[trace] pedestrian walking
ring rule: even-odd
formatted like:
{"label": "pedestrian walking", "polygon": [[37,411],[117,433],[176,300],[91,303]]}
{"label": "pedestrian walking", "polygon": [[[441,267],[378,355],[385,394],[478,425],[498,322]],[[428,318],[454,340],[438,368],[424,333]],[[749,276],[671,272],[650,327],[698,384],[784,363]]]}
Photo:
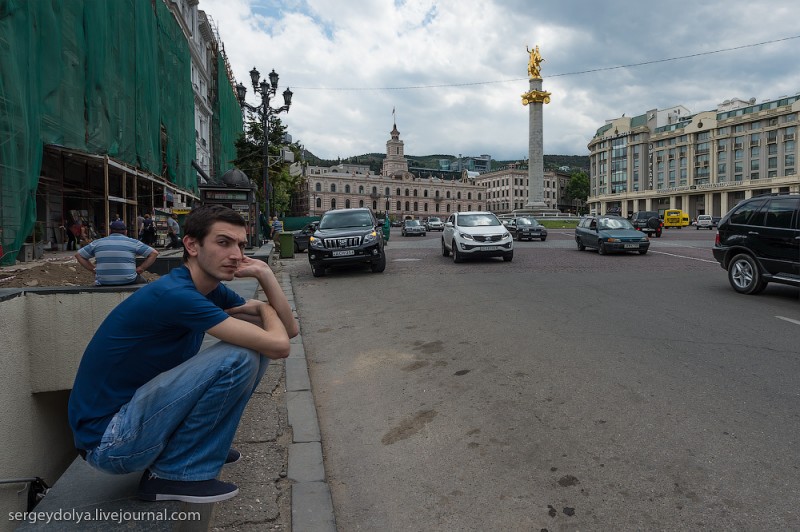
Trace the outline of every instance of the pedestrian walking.
{"label": "pedestrian walking", "polygon": [[167,218],[168,232],[168,237],[170,241],[164,249],[180,249],[183,245],[180,239],[180,228],[179,224],[177,220],[177,215],[173,213]]}
{"label": "pedestrian walking", "polygon": [[[126,226],[123,221],[119,220],[110,224],[110,236],[94,240],[81,248],[74,256],[85,269],[95,274],[95,284],[100,286],[137,284],[146,283],[146,279],[141,275],[156,259],[158,252],[149,246],[137,240],[125,236]],[[141,266],[136,267],[136,256],[146,257]],[[93,257],[96,263],[90,262]]]}
{"label": "pedestrian walking", "polygon": [[[70,397],[68,413],[76,447],[90,466],[113,475],[144,471],[138,487],[138,497],[151,501],[173,500],[196,503],[218,502],[237,495],[238,486],[216,479],[223,465],[237,461],[242,455],[230,446],[245,408],[271,360],[288,357],[291,338],[300,332],[284,293],[268,263],[242,255],[247,239],[245,220],[233,210],[217,204],[196,208],[186,219],[183,265],[132,294],[110,312],[90,341],[81,360]],[[245,300],[221,282],[238,278],[256,278],[268,301]],[[206,332],[221,341],[201,352],[200,348]]]}
{"label": "pedestrian walking", "polygon": [[152,247],[155,246],[156,240],[156,233],[154,221],[147,212],[144,216],[142,231],[142,236],[141,234],[140,240],[147,245]]}

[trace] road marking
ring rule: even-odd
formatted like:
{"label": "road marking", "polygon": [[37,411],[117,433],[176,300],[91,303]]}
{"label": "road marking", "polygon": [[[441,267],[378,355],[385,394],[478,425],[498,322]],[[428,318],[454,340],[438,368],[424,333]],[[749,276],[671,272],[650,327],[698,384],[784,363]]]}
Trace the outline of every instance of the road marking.
{"label": "road marking", "polygon": [[693,257],[686,256],[670,253],[651,250],[650,248],[649,253],[653,253],[667,255],[679,258],[682,258],[716,264],[717,262],[716,260],[712,260],[704,259]]}
{"label": "road marking", "polygon": [[800,320],[797,320],[786,317],[780,316],[775,316],[776,318],[787,321],[793,323],[797,325],[800,325]]}
{"label": "road marking", "polygon": [[392,262],[406,262],[415,261],[419,261],[422,259],[416,258],[403,258],[399,259],[393,259]]}

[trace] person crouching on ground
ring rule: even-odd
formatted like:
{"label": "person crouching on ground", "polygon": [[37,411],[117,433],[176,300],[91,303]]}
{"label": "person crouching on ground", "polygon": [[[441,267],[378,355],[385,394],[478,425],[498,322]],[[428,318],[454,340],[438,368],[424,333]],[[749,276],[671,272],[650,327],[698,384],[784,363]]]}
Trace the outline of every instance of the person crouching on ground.
{"label": "person crouching on ground", "polygon": [[[138,489],[138,497],[151,501],[174,500],[199,503],[227,500],[238,493],[237,485],[216,480],[223,465],[237,461],[241,454],[230,446],[246,405],[261,379],[270,360],[289,356],[289,339],[300,332],[289,304],[271,268],[264,262],[244,256],[243,250],[247,240],[245,220],[235,211],[220,205],[202,206],[188,215],[185,225],[183,265],[135,292],[112,310],[90,341],[81,360],[69,402],[68,414],[77,450],[92,467],[115,475],[144,470]],[[221,282],[246,277],[257,279],[269,302],[245,300]],[[221,341],[206,349],[199,351],[206,332]]]}
{"label": "person crouching on ground", "polygon": [[[110,285],[123,285],[148,283],[141,274],[154,263],[158,255],[156,250],[138,240],[125,236],[126,226],[123,221],[117,220],[110,223],[110,236],[95,240],[80,249],[75,255],[78,262],[86,269],[95,274],[95,284],[103,286]],[[146,257],[140,266],[136,266],[136,256]],[[91,262],[90,258],[95,258],[95,264]]]}

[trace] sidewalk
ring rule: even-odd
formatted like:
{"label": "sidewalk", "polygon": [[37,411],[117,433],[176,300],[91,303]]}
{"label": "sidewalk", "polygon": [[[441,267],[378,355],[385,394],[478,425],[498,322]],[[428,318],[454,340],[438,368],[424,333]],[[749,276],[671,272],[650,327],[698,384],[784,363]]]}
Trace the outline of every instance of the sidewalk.
{"label": "sidewalk", "polygon": [[[303,532],[327,532],[336,530],[330,494],[325,478],[318,424],[311,391],[302,339],[303,323],[300,319],[301,334],[292,340],[292,350],[289,358],[271,362],[261,383],[245,411],[234,441],[235,447],[242,452],[243,460],[224,468],[220,479],[238,484],[240,491],[238,496],[215,505],[210,531],[254,531],[273,530]],[[289,274],[284,272],[281,263],[273,258],[270,262],[296,316],[296,308]],[[265,297],[259,287],[256,298],[264,301]]]}

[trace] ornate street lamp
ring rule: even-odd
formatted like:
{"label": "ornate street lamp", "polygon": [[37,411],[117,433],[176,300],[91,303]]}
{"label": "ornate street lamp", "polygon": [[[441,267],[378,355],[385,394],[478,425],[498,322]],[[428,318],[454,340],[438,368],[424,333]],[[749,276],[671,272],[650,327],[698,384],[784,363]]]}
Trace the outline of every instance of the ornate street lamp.
{"label": "ornate street lamp", "polygon": [[[279,76],[273,69],[268,75],[269,83],[265,80],[260,80],[260,72],[255,67],[249,72],[254,92],[261,95],[261,105],[253,106],[245,102],[246,88],[241,82],[236,85],[237,97],[242,108],[254,113],[260,118],[264,139],[262,150],[263,164],[263,174],[265,205],[266,211],[270,214],[270,188],[268,171],[270,164],[268,151],[270,120],[272,116],[289,110],[293,94],[288,87],[283,93],[284,105],[277,108],[270,107],[270,98],[275,96],[278,85]],[[276,157],[273,164],[279,161]]]}

